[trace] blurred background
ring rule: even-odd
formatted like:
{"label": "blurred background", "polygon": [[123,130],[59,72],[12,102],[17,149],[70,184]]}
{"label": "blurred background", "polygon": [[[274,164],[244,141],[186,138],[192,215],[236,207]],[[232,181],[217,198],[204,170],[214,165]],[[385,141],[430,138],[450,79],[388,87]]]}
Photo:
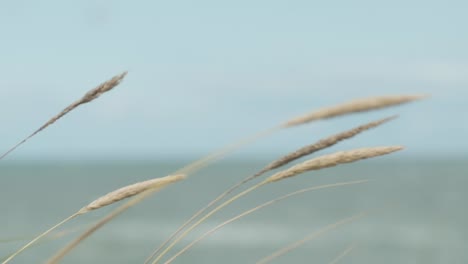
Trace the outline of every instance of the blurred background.
{"label": "blurred background", "polygon": [[[468,248],[467,215],[462,208],[468,197],[465,190],[468,165],[468,124],[463,116],[468,112],[468,35],[464,34],[468,4],[462,1],[394,1],[387,3],[360,1],[349,3],[298,1],[169,1],[21,1],[0,3],[0,124],[0,153],[6,151],[91,88],[127,69],[130,73],[117,88],[93,102],[79,108],[36,136],[0,162],[0,210],[0,260],[36,235],[100,195],[129,183],[165,175],[190,162],[239,139],[279,124],[292,117],[323,107],[362,97],[392,94],[430,94],[430,99],[385,110],[333,119],[278,132],[239,150],[187,180],[160,193],[107,226],[65,259],[64,263],[137,263],[193,213],[227,187],[259,169],[273,159],[328,135],[386,116],[400,114],[399,119],[323,152],[370,146],[400,144],[406,147],[404,151],[390,156],[309,174],[253,194],[212,219],[207,228],[239,212],[267,200],[307,186],[357,179],[373,179],[370,183],[307,194],[284,202],[227,227],[179,259],[181,263],[241,263],[251,263],[321,227],[363,210],[373,210],[371,215],[324,236],[279,259],[277,263],[329,262],[351,243],[357,243],[355,248],[342,263],[467,263],[465,252]],[[64,226],[67,236],[41,243],[18,258],[17,263],[39,263],[111,209],[105,209]]]}

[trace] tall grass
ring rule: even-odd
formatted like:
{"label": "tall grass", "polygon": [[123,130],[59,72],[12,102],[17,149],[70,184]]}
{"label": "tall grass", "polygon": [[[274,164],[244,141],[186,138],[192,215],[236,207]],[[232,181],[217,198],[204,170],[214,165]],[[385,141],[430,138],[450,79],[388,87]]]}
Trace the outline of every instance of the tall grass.
{"label": "tall grass", "polygon": [[[195,172],[205,167],[235,150],[280,130],[307,124],[319,120],[323,120],[395,106],[421,99],[427,97],[422,95],[391,95],[357,99],[313,111],[298,117],[293,118],[270,128],[235,142],[185,166],[170,175],[132,184],[110,192],[95,200],[46,231],[41,233],[2,262],[6,264],[15,259],[18,255],[62,225],[82,214],[91,212],[130,198],[71,242],[58,251],[49,259],[48,263],[58,263],[77,246],[100,228],[131,207],[152,195],[159,190],[191,176]],[[236,193],[241,186],[249,184],[250,181],[305,157],[333,146],[344,140],[348,140],[361,133],[395,119],[396,115],[363,124],[350,129],[324,138],[318,141],[286,154],[268,164],[263,168],[223,192],[185,221],[160,245],[144,259],[134,262],[157,263],[161,262],[182,239],[207,219],[239,198],[255,191],[261,187],[311,171],[324,169],[338,165],[389,154],[404,149],[400,146],[370,147],[332,153],[309,159],[272,174],[262,181]],[[89,103],[118,85],[126,75],[125,71],[86,93],[82,98],[71,104],[30,135],[0,156],[0,160],[10,154],[28,140],[82,104]],[[215,227],[211,230],[168,258],[165,263],[170,263],[208,235],[229,223],[269,205],[307,191],[363,183],[367,181],[334,183],[308,188],[279,197],[264,204],[242,212],[237,216]],[[256,263],[266,263],[282,255],[332,229],[363,217],[367,213],[360,213],[332,224],[312,234],[265,257]],[[333,261],[344,257],[351,249],[347,249]]]}

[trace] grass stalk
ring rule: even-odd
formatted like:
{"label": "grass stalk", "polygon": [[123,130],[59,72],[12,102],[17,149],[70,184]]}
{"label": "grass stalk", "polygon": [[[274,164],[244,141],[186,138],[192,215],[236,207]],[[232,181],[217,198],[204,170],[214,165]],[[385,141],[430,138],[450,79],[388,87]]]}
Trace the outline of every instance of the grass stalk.
{"label": "grass stalk", "polygon": [[2,263],[3,264],[7,263],[19,254],[25,250],[45,236],[51,232],[77,216],[109,205],[128,198],[151,189],[158,190],[172,183],[185,179],[185,175],[181,174],[176,175],[171,175],[164,177],[149,180],[129,185],[109,193],[95,200],[75,213],[65,219],[48,230],[42,233],[17,251]]}
{"label": "grass stalk", "polygon": [[[101,220],[92,226],[77,238],[71,242],[59,251],[51,258],[47,262],[47,264],[56,264],[60,261],[70,252],[84,240],[91,235],[100,228],[113,219],[117,216],[126,211],[126,210],[134,205],[131,201],[124,204],[115,210],[110,214],[101,219]],[[145,197],[149,195],[153,189],[149,189],[138,195]]]}
{"label": "grass stalk", "polygon": [[[204,167],[211,162],[221,157],[222,157],[246,144],[250,143],[277,130],[305,124],[320,119],[325,119],[329,118],[353,113],[373,110],[404,103],[424,98],[425,96],[388,96],[386,97],[381,97],[369,98],[362,100],[357,100],[347,103],[326,109],[318,114],[314,112],[299,118],[292,119],[278,126],[259,134],[223,148],[219,151],[209,155],[190,164],[177,171],[176,173],[183,173],[188,175]],[[140,194],[118,208],[110,214],[112,219],[121,213],[116,213],[122,210],[126,210],[132,206],[137,204],[146,198],[152,195],[155,191],[151,190],[145,191],[145,195]]]}
{"label": "grass stalk", "polygon": [[80,214],[80,212],[76,212],[52,227],[35,238],[18,250],[2,262],[2,264],[4,264],[8,263],[14,258],[32,245],[36,242],[40,240],[42,238],[46,236],[57,228],[61,226],[70,220],[74,218]]}
{"label": "grass stalk", "polygon": [[342,219],[332,224],[328,225],[309,235],[300,240],[295,242],[280,249],[256,262],[256,264],[266,264],[293,250],[314,239],[345,224],[352,222],[364,217],[369,213],[366,212],[362,212],[347,218]]}
{"label": "grass stalk", "polygon": [[39,128],[32,133],[0,156],[0,160],[1,160],[13,151],[40,132],[48,127],[73,110],[79,106],[83,104],[88,103],[96,99],[101,95],[111,90],[121,83],[124,77],[126,76],[127,72],[123,72],[122,74],[117,75],[93,89],[89,91],[80,99],[74,102],[61,111],[60,113],[50,119],[44,124]]}
{"label": "grass stalk", "polygon": [[158,255],[152,263],[154,264],[156,263],[170,250],[183,238],[191,232],[191,231],[202,223],[215,213],[222,209],[236,200],[242,197],[266,184],[266,182],[262,182],[260,183],[255,185],[247,189],[226,201],[211,211],[200,219],[186,230]]}
{"label": "grass stalk", "polygon": [[229,199],[212,210],[188,228],[157,256],[152,263],[156,263],[183,238],[195,228],[215,213],[245,195],[267,184],[275,182],[298,175],[305,172],[313,170],[318,170],[339,165],[341,164],[354,162],[359,160],[366,159],[388,154],[403,149],[399,146],[391,146],[389,147],[382,147],[364,148],[347,151],[343,151],[314,158],[272,175],[263,181],[251,187]]}
{"label": "grass stalk", "polygon": [[359,160],[373,158],[379,156],[386,155],[403,149],[403,146],[385,146],[381,147],[372,147],[349,150],[350,151],[341,151],[326,155],[320,156],[298,164],[293,166],[288,169],[274,174],[265,180],[265,183],[276,182],[288,178],[293,177],[304,172],[332,167],[342,164],[355,162]]}
{"label": "grass stalk", "polygon": [[204,207],[198,211],[185,222],[168,238],[157,248],[152,253],[145,261],[145,264],[148,264],[151,260],[155,256],[176,236],[195,219],[222,199],[237,189],[244,184],[264,174],[265,173],[283,166],[291,162],[316,152],[332,146],[342,141],[353,137],[363,132],[381,125],[396,118],[396,116],[389,117],[370,122],[359,126],[325,138],[318,141],[313,144],[305,146],[286,155],[272,162],[256,173],[246,178],[234,185],[210,202]]}
{"label": "grass stalk", "polygon": [[355,248],[356,244],[354,243],[352,243],[352,244],[345,248],[346,249],[342,252],[332,260],[329,264],[335,264],[342,260],[344,257],[351,253],[354,248]]}
{"label": "grass stalk", "polygon": [[368,180],[355,180],[357,181],[343,182],[316,186],[302,189],[271,200],[260,205],[245,211],[238,215],[222,223],[211,229],[193,241],[169,259],[163,264],[168,264],[173,262],[176,258],[191,248],[196,244],[208,236],[212,234],[221,228],[237,220],[261,209],[291,197],[308,192],[316,190],[325,189],[343,186],[350,185],[358,184],[368,182]]}
{"label": "grass stalk", "polygon": [[428,97],[427,95],[394,95],[392,96],[383,96],[363,98],[357,99],[333,106],[320,109],[290,120],[284,123],[281,127],[290,127],[305,124],[313,121],[327,119],[353,113],[365,112],[378,109],[399,105]]}

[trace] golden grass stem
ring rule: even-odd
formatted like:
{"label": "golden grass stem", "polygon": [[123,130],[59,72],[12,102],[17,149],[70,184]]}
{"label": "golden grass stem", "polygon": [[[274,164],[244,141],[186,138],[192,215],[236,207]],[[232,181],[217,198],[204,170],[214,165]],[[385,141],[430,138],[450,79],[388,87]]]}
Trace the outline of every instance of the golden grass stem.
{"label": "golden grass stem", "polygon": [[364,217],[369,213],[366,212],[362,212],[347,218],[342,219],[332,224],[328,225],[309,235],[300,240],[295,242],[280,249],[256,262],[256,264],[264,264],[268,263],[277,258],[293,250],[314,239],[324,234],[337,228],[342,225],[352,222]]}
{"label": "golden grass stem", "polygon": [[[243,146],[253,142],[258,139],[269,135],[278,130],[308,123],[319,119],[323,119],[343,115],[383,108],[416,100],[425,98],[427,95],[401,95],[399,96],[388,96],[374,97],[362,99],[358,99],[338,105],[334,107],[324,108],[320,109],[315,112],[296,118],[290,120],[278,126],[272,128],[265,131],[246,138],[235,143],[227,146],[218,151],[189,164],[173,173],[184,173],[188,175],[206,166],[210,163],[222,157]],[[139,199],[142,197],[135,197],[134,199]],[[319,116],[322,118],[317,118]]]}
{"label": "golden grass stem", "polygon": [[178,242],[196,227],[215,213],[236,200],[237,199],[251,192],[264,185],[275,182],[298,175],[311,170],[317,170],[339,165],[341,164],[354,162],[360,160],[388,154],[403,148],[399,146],[394,146],[390,147],[384,147],[364,148],[347,151],[343,151],[315,158],[299,164],[273,175],[261,182],[240,193],[226,201],[208,213],[187,229],[159,254],[152,263],[155,264]]}
{"label": "golden grass stem", "polygon": [[[119,207],[110,214],[101,219],[100,221],[92,226],[77,238],[69,244],[64,247],[51,258],[47,262],[47,264],[54,264],[58,263],[70,252],[78,245],[87,238],[100,228],[113,219],[124,212],[129,208],[136,204],[139,201],[133,199],[126,203],[125,203]],[[152,194],[156,190],[160,190],[158,189],[148,189],[138,195],[145,198]]]}
{"label": "golden grass stem", "polygon": [[159,178],[152,179],[140,182],[123,187],[109,193],[95,200],[86,206],[82,208],[79,212],[84,213],[101,208],[105,206],[109,205],[136,195],[150,189],[160,189],[172,183],[182,180],[186,178],[186,174],[178,174],[174,175],[171,175]]}
{"label": "golden grass stem", "polygon": [[74,218],[80,214],[78,211],[77,213],[73,214],[57,224],[52,227],[35,238],[18,250],[1,263],[4,264],[5,264],[9,262],[14,258],[32,245],[39,240],[57,228],[61,226],[70,220]]}
{"label": "golden grass stem", "polygon": [[0,156],[0,160],[7,156],[9,154],[21,145],[49,126],[51,125],[64,116],[79,106],[83,104],[88,103],[96,99],[101,95],[111,90],[119,84],[123,79],[126,76],[127,72],[123,72],[123,73],[115,76],[109,80],[101,84],[95,88],[89,91],[79,100],[74,102],[61,111],[60,113],[50,119],[38,129],[11,148]]}
{"label": "golden grass stem", "polygon": [[315,121],[354,113],[374,110],[402,104],[426,98],[427,95],[396,95],[392,96],[382,96],[357,99],[330,107],[322,108],[302,116],[291,119],[280,125],[242,140],[241,140],[203,158],[194,162],[175,172],[176,173],[184,173],[188,174],[205,166],[209,163],[243,146],[253,142],[258,139],[266,136],[280,129],[301,125]]}
{"label": "golden grass stem", "polygon": [[[320,115],[316,113],[309,114],[295,119],[290,120],[278,126],[243,140],[239,141],[239,143],[232,144],[216,152],[194,162],[189,164],[174,173],[184,173],[188,175],[204,167],[215,160],[226,155],[235,150],[262,137],[270,134],[280,129],[287,128],[311,122],[319,119],[323,119],[348,114],[382,108],[415,100],[424,98],[426,96],[400,96],[400,102],[393,102],[389,103],[384,97],[378,97],[352,101],[350,103],[346,103],[340,106],[324,109]],[[140,202],[147,197],[148,197],[153,193],[150,189],[147,196],[138,195],[126,203],[136,204]],[[365,106],[358,104],[364,102]],[[320,113],[320,109],[316,112]],[[122,207],[126,207],[124,204]]]}
{"label": "golden grass stem", "polygon": [[206,220],[211,216],[236,200],[242,197],[266,184],[265,182],[261,182],[261,183],[255,185],[247,189],[228,200],[223,203],[211,211],[191,226],[183,233],[172,242],[166,249],[161,252],[158,256],[152,263],[154,264],[158,262],[168,251],[172,249],[177,242],[178,242],[194,229]]}
{"label": "golden grass stem", "polygon": [[266,183],[279,181],[287,178],[295,176],[304,172],[314,170],[318,170],[339,165],[342,164],[354,162],[359,160],[371,158],[392,153],[403,149],[403,146],[385,146],[383,147],[375,147],[363,148],[346,151],[342,151],[314,158],[291,167],[288,169],[274,174],[265,180]]}
{"label": "golden grass stem", "polygon": [[336,264],[340,261],[346,256],[350,253],[351,253],[354,248],[356,247],[356,243],[352,243],[342,252],[332,260],[329,264]]}
{"label": "golden grass stem", "polygon": [[[332,146],[344,140],[349,139],[363,132],[381,125],[394,119],[398,117],[396,116],[392,116],[367,123],[339,133],[322,139],[318,141],[313,144],[305,146],[278,159],[269,164],[259,172],[251,177],[254,178],[264,173],[272,170],[278,168],[303,157],[324,149]],[[251,180],[249,177],[245,181]]]}
{"label": "golden grass stem", "polygon": [[427,95],[398,95],[394,96],[384,96],[372,97],[357,99],[333,106],[320,109],[296,118],[294,118],[286,122],[281,126],[285,128],[305,124],[313,121],[332,118],[348,114],[369,111],[402,104],[422,99],[427,97]]}
{"label": "golden grass stem", "polygon": [[[121,188],[102,197],[89,204],[89,205],[80,210],[79,213],[85,213],[91,211],[132,196],[136,195],[140,195],[144,198],[148,196],[152,193],[161,189],[172,183],[185,179],[187,175],[181,174],[176,174],[150,180],[134,184]],[[137,200],[131,200],[131,201],[121,206],[94,225],[77,238],[54,255],[47,263],[54,264],[52,263],[57,263],[70,252],[79,244],[100,228],[138,202]]]}
{"label": "golden grass stem", "polygon": [[185,222],[168,238],[157,248],[152,253],[145,261],[145,264],[148,264],[151,260],[155,256],[176,236],[195,219],[219,201],[231,193],[244,184],[262,175],[267,172],[278,168],[305,156],[334,145],[341,141],[351,138],[363,132],[395,119],[398,116],[393,116],[367,123],[343,132],[322,139],[313,144],[305,146],[278,159],[272,162],[255,174],[244,179],[231,187],[194,214]]}
{"label": "golden grass stem", "polygon": [[368,180],[355,180],[357,181],[342,182],[331,184],[321,185],[303,189],[293,192],[275,199],[269,201],[246,211],[226,221],[211,229],[193,241],[169,259],[163,264],[168,264],[173,262],[176,258],[191,248],[196,244],[208,236],[212,234],[221,228],[237,220],[250,214],[263,208],[274,204],[288,198],[304,193],[316,190],[338,187],[342,186],[358,184],[368,182]]}
{"label": "golden grass stem", "polygon": [[164,177],[149,180],[129,185],[109,193],[97,199],[92,202],[53,227],[38,236],[24,246],[7,259],[3,264],[7,263],[9,261],[43,237],[75,217],[106,206],[128,198],[146,191],[152,189],[158,190],[172,183],[182,180],[186,178],[186,176],[182,174],[176,175],[171,175]]}
{"label": "golden grass stem", "polygon": [[267,136],[279,130],[279,127],[275,127],[261,132],[253,135],[254,136],[247,137],[227,146],[224,147],[219,150],[212,153],[200,159],[193,162],[174,172],[174,174],[182,173],[185,174],[189,174],[194,172],[225,156],[230,153],[242,147],[254,142],[259,139]]}

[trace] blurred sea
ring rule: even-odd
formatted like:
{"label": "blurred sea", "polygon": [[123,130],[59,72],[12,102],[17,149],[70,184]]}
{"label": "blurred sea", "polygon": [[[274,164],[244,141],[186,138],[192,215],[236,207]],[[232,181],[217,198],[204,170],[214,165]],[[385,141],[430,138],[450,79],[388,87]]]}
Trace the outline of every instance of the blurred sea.
{"label": "blurred sea", "polygon": [[[327,225],[360,212],[369,211],[368,216],[330,231],[281,257],[272,263],[329,263],[352,243],[356,248],[339,263],[468,263],[468,212],[465,206],[468,201],[468,160],[409,160],[387,159],[383,160],[371,160],[309,173],[265,187],[245,197],[217,214],[191,236],[183,240],[184,245],[203,231],[242,211],[271,199],[302,188],[322,184],[363,179],[372,180],[363,184],[316,191],[293,197],[263,209],[220,230],[177,259],[176,263],[252,263],[280,248],[300,239]],[[115,162],[2,163],[0,167],[0,259],[24,244],[36,234],[47,229],[101,195],[127,184],[171,173],[185,163],[181,161]],[[96,233],[65,258],[64,263],[142,263],[149,253],[196,211],[228,187],[261,168],[264,162],[220,162],[200,171],[187,180],[171,186],[128,211]],[[60,229],[62,235],[54,239],[46,239],[21,255],[13,263],[42,263],[62,246],[115,207],[111,207],[78,217]]]}

